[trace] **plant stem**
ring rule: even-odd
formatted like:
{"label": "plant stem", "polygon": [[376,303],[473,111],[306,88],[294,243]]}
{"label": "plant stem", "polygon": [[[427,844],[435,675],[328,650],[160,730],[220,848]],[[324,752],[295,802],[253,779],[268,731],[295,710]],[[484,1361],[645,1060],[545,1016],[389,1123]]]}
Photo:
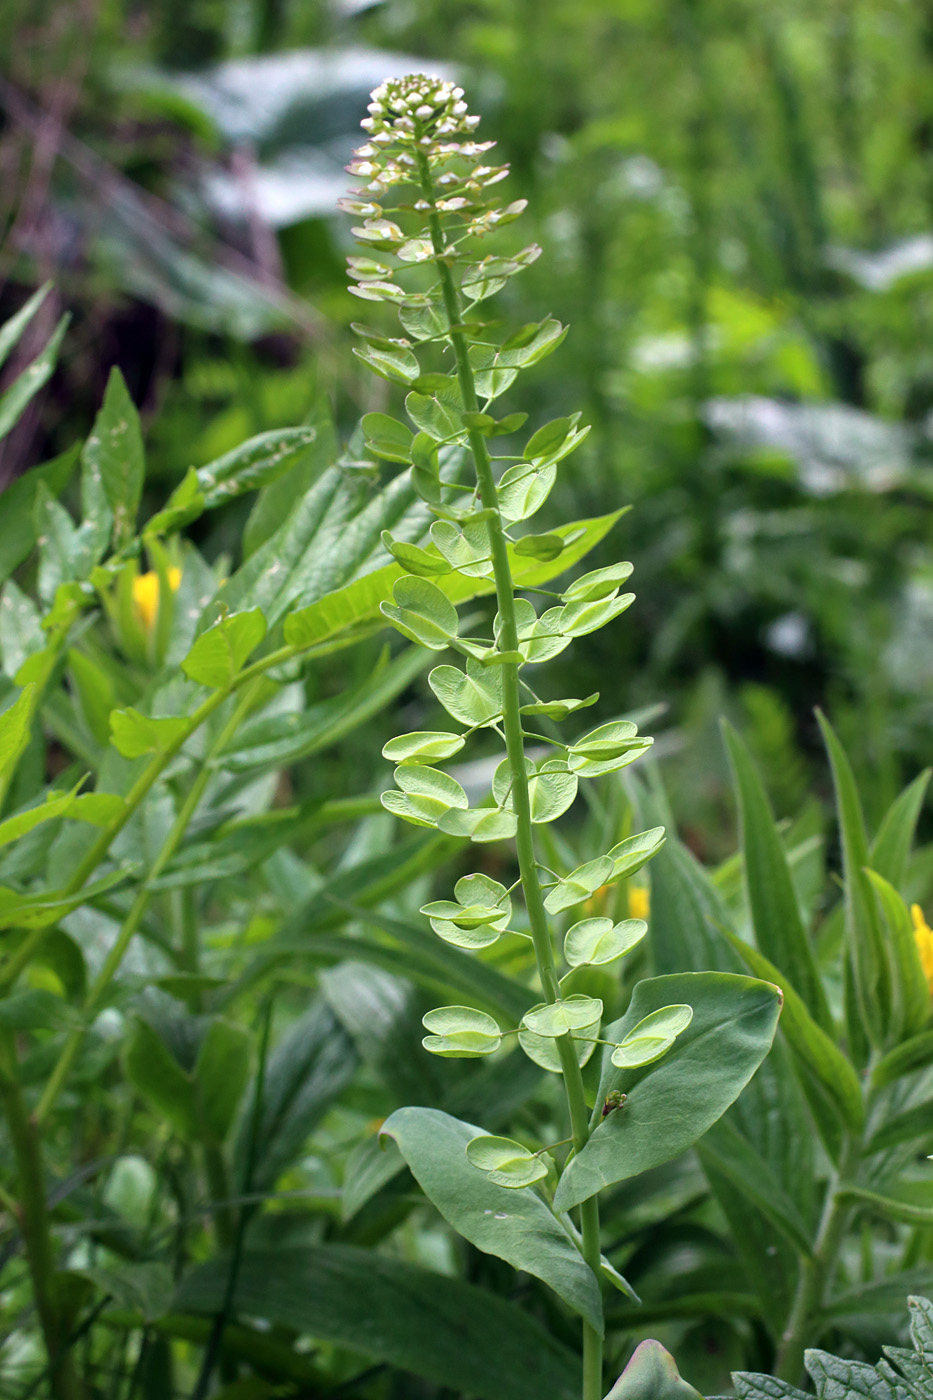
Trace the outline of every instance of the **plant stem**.
{"label": "plant stem", "polygon": [[[97,1011],[139,926],[152,894],[152,884],[160,875],[179,847],[212,774],[211,760],[222,751],[228,741],[236,732],[252,701],[252,689],[248,688],[215,740],[177,815],[176,819],[130,909],[97,977],[88,991],[82,1010],[86,1022]],[[43,1123],[54,1106],[79,1051],[84,1034],[83,1027],[72,1032],[68,1038],[38,1104],[35,1117],[38,1124]]]}
{"label": "plant stem", "polygon": [[797,1289],[777,1353],[774,1370],[775,1376],[796,1385],[803,1379],[805,1347],[817,1341],[811,1331],[815,1315],[821,1306],[824,1290],[837,1260],[852,1208],[839,1198],[856,1171],[860,1152],[860,1142],[849,1135],[844,1147],[838,1170],[829,1184],[811,1258],[803,1261]]}
{"label": "plant stem", "polygon": [[59,1307],[55,1289],[55,1262],[36,1120],[29,1115],[19,1084],[14,1040],[9,1031],[0,1034],[0,1092],[19,1177],[21,1199],[17,1211],[43,1339],[48,1358],[51,1395],[57,1400],[79,1400],[80,1386],[68,1344],[68,1324]]}
{"label": "plant stem", "polygon": [[[516,846],[520,875],[542,989],[549,1004],[561,999],[551,935],[538,874],[524,746],[518,662],[502,664],[503,724],[511,783],[511,800],[517,823]],[[517,652],[518,641],[513,582],[491,461],[484,435],[475,429],[467,430],[482,506],[488,513],[487,526],[501,628],[499,641],[502,652]],[[465,411],[477,412],[479,407],[466,339],[462,331],[459,294],[446,258],[447,250],[427,159],[420,151],[418,155],[423,195],[431,207],[428,221]],[[570,1033],[555,1040],[559,1052],[575,1151],[581,1151],[590,1135],[581,1069]],[[583,1326],[583,1400],[602,1400],[602,1335],[584,1321]],[[583,1254],[600,1282],[600,1246],[598,1201],[594,1197],[581,1208]]]}

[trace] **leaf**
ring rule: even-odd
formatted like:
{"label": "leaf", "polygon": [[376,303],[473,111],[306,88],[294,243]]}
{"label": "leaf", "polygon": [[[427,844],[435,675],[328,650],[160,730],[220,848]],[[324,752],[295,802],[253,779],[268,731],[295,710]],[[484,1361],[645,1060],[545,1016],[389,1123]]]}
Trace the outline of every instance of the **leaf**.
{"label": "leaf", "polygon": [[133,707],[122,710],[115,710],[111,713],[110,720],[113,744],[124,757],[132,759],[151,753],[163,753],[172,748],[188,728],[188,721],[182,716],[154,718],[143,715]]}
{"label": "leaf", "polygon": [[31,552],[36,542],[36,500],[44,490],[56,497],[64,488],[74,469],[79,450],[76,445],[47,464],[33,468],[6,487],[3,492],[3,529],[0,533],[0,580],[6,580]]}
{"label": "leaf", "polygon": [[470,1141],[482,1134],[482,1130],[431,1108],[403,1108],[390,1115],[381,1131],[393,1138],[424,1192],[456,1232],[484,1252],[506,1260],[512,1267],[530,1273],[544,1282],[601,1334],[603,1329],[602,1309],[597,1280],[544,1201],[528,1188],[520,1194],[490,1182],[469,1163],[465,1152]]}
{"label": "leaf", "polygon": [[688,1005],[669,1005],[651,1013],[640,1021],[611,1052],[611,1064],[622,1069],[632,1069],[652,1064],[666,1054],[693,1020],[693,1009]]}
{"label": "leaf", "polygon": [[498,1025],[491,1016],[473,1008],[462,1006],[447,1006],[430,1011],[423,1016],[422,1024],[431,1033],[421,1041],[425,1049],[434,1054],[451,1058],[466,1058],[493,1053],[501,1045],[501,1033]]}
{"label": "leaf", "polygon": [[463,736],[447,732],[429,731],[417,731],[399,736],[385,743],[382,752],[384,757],[391,762],[398,764],[414,762],[432,764],[437,761],[450,758],[462,749],[465,741]]}
{"label": "leaf", "polygon": [[918,949],[910,911],[896,889],[874,870],[867,870],[865,874],[874,891],[884,924],[885,939],[892,978],[892,1032],[901,1044],[906,1037],[919,1033],[928,1023],[931,1013],[931,994]]}
{"label": "leaf", "polygon": [[229,614],[220,618],[197,637],[181,663],[182,669],[189,678],[197,683],[213,688],[221,688],[231,683],[251,654],[262,641],[266,633],[266,621],[260,609],[256,608],[249,611]]}
{"label": "leaf", "polygon": [[[352,346],[352,353],[380,377],[394,383],[398,383],[408,387],[420,376],[420,366],[417,358],[412,351],[403,347],[393,346],[389,348],[370,346],[365,349]],[[373,285],[380,287],[387,285],[380,282]]]}
{"label": "leaf", "polygon": [[123,1071],[130,1084],[160,1117],[166,1120],[181,1137],[188,1141],[197,1141],[200,1121],[192,1078],[182,1067],[162,1038],[150,1024],[137,1015],[133,1017],[129,1033],[124,1043],[122,1054]]}
{"label": "leaf", "polygon": [[452,665],[433,668],[428,677],[428,682],[437,699],[451,717],[471,727],[488,724],[502,713],[503,706],[501,673],[498,669],[485,667],[471,658],[467,658],[465,673]]}
{"label": "leaf", "polygon": [[[256,1139],[260,1148],[253,1175],[253,1190],[270,1191],[284,1172],[303,1155],[309,1134],[352,1079],[359,1061],[352,1042],[323,999],[318,997],[307,1012],[289,1027],[270,1055],[263,1080],[261,1108]],[[251,1112],[241,1116],[235,1149],[238,1179],[242,1179],[250,1138]],[[245,1103],[253,1103],[254,1084],[243,1097]]]}
{"label": "leaf", "polygon": [[564,953],[567,963],[572,967],[588,965],[606,965],[625,955],[642,940],[647,932],[647,924],[641,919],[628,919],[615,924],[609,918],[592,918],[581,921],[568,930],[564,942]]}
{"label": "leaf", "polygon": [[53,284],[50,280],[36,290],[18,311],[0,326],[0,367],[5,363],[11,351],[21,338],[24,331],[44,301]]}
{"label": "leaf", "polygon": [[204,496],[204,509],[210,509],[235,499],[246,492],[263,488],[278,480],[302,459],[319,437],[319,427],[312,423],[295,427],[275,429],[255,436],[197,470],[198,491]]}
{"label": "leaf", "polygon": [[535,1034],[547,1038],[557,1038],[569,1033],[599,1024],[603,1013],[603,1001],[584,995],[578,994],[550,1003],[542,1003],[528,1011],[523,1018],[523,1025]]}
{"label": "leaf", "polygon": [[524,1188],[547,1176],[548,1168],[542,1158],[511,1139],[494,1136],[479,1136],[468,1143],[466,1153],[469,1163],[486,1174],[488,1180],[494,1184],[511,1189]]}
{"label": "leaf", "polygon": [[807,1074],[812,1074],[818,1079],[845,1123],[854,1131],[861,1131],[864,1125],[864,1108],[859,1080],[851,1063],[810,1016],[802,1000],[785,976],[759,953],[734,935],[727,933],[727,939],[752,972],[780,987],[784,999],[781,1027],[801,1069]]}
{"label": "leaf", "polygon": [[438,376],[436,385],[426,383],[427,376],[416,381],[431,392],[419,392],[414,390],[406,396],[405,406],[411,420],[421,432],[425,433],[435,442],[466,441],[466,432],[462,420],[464,406],[457,380],[451,376]]}
{"label": "leaf", "polygon": [[416,825],[436,826],[441,818],[452,808],[466,809],[468,805],[467,795],[460,784],[446,772],[427,766],[413,763],[399,766],[394,771],[394,777],[400,792],[389,791],[381,795],[382,805],[390,812]]}
{"label": "leaf", "polygon": [[816,960],[801,918],[788,864],[768,799],[745,746],[733,728],[724,722],[722,729],[731,765],[740,814],[745,883],[758,948],[775,967],[786,973],[815,1021],[828,1035],[833,1033],[832,1019]]}
{"label": "leaf", "polygon": [[19,1031],[47,1029],[52,1030],[74,1030],[84,1027],[79,1013],[61,997],[41,988],[27,988],[20,991],[15,991],[0,1001],[0,1026]]}
{"label": "leaf", "polygon": [[30,684],[25,686],[12,704],[0,714],[0,777],[3,777],[14,769],[29,742],[32,717],[35,686]]}
{"label": "leaf", "polygon": [[85,471],[98,475],[106,498],[114,517],[114,539],[121,544],[132,538],[145,474],[144,448],[138,415],[119,368],[113,367],[105,391],[104,399],[82,453],[82,464]]}
{"label": "leaf", "polygon": [[[391,598],[393,585],[402,575],[402,570],[394,562],[321,596],[313,603],[302,605],[285,620],[285,642],[302,647],[320,646],[352,628],[378,622],[381,603]],[[558,562],[544,563],[517,558],[510,544],[509,555],[516,589],[544,586],[558,573],[570,568],[601,541],[626,510],[622,509],[605,516],[557,527],[557,532],[565,537],[583,528],[585,532],[568,545]],[[459,604],[494,592],[494,583],[488,579],[477,579],[454,573],[438,585],[453,604]],[[269,610],[263,601],[246,592],[246,582],[252,589],[253,581],[251,576],[244,584],[244,595],[259,603],[269,617]],[[275,549],[264,565],[269,568],[275,561]],[[248,563],[252,566],[260,551]]]}
{"label": "leaf", "polygon": [[653,738],[638,736],[637,725],[628,721],[614,721],[599,727],[575,743],[568,751],[568,761],[572,770],[586,777],[594,777],[618,770],[632,762],[647,751],[653,744]]}
{"label": "leaf", "polygon": [[0,438],[5,437],[14,427],[29,403],[50,378],[55,367],[61,343],[71,317],[66,315],[61,318],[49,340],[43,349],[0,397]]}
{"label": "leaf", "polygon": [[903,790],[891,805],[880,826],[870,851],[870,867],[897,889],[902,888],[906,879],[909,856],[918,818],[923,804],[931,773],[927,768]]}
{"label": "leaf", "polygon": [[599,699],[599,693],[595,692],[583,700],[567,699],[537,702],[521,706],[520,713],[524,715],[543,715],[555,721],[561,721],[579,709],[591,706]]}
{"label": "leaf", "polygon": [[511,901],[504,886],[483,873],[460,877],[455,886],[455,901],[436,901],[423,906],[420,912],[429,919],[434,932],[445,941],[459,947],[472,948],[488,946],[496,941],[502,931],[506,929],[512,912]]}
{"label": "leaf", "polygon": [[730,1191],[739,1193],[749,1199],[773,1226],[777,1227],[791,1243],[795,1250],[807,1257],[812,1254],[812,1234],[795,1201],[788,1193],[772,1165],[725,1116],[709,1130],[697,1148],[704,1168],[712,1167],[727,1180]]}
{"label": "leaf", "polygon": [[219,1145],[225,1140],[244,1094],[249,1076],[250,1058],[250,1035],[244,1027],[217,1016],[211,1020],[200,1047],[193,1074],[201,1130]]}
{"label": "leaf", "polygon": [[493,808],[480,808],[467,810],[448,810],[437,821],[438,829],[448,835],[466,838],[478,843],[510,839],[516,834],[517,820],[514,813]]}
{"label": "leaf", "polygon": [[156,1322],[169,1312],[174,1288],[170,1266],[162,1261],[148,1261],[134,1260],[130,1262],[119,1262],[108,1267],[93,1266],[68,1270],[93,1283],[102,1293],[109,1296],[117,1307],[135,1310],[147,1324]]}
{"label": "leaf", "polygon": [[619,588],[633,573],[633,565],[629,562],[621,562],[616,564],[583,574],[571,583],[560,595],[563,602],[596,601],[615,596]]}
{"label": "leaf", "polygon": [[645,1340],[639,1344],[621,1376],[604,1400],[702,1400],[697,1391],[681,1378],[673,1358],[661,1344],[654,1340]]}
{"label": "leaf", "polygon": [[523,462],[507,469],[500,479],[498,486],[498,502],[501,514],[506,521],[516,523],[534,515],[550,494],[556,480],[556,465],[539,467]]}
{"label": "leaf", "polygon": [[626,839],[612,848],[608,854],[613,863],[612,876],[613,881],[625,878],[635,873],[661,849],[666,839],[665,828],[655,827]]}
{"label": "leaf", "polygon": [[609,1052],[605,1052],[597,1103],[605,1102],[606,1094],[615,1089],[628,1094],[624,1112],[607,1116],[594,1130],[584,1149],[568,1164],[555,1194],[555,1210],[569,1210],[603,1189],[675,1158],[698,1140],[740,1094],[771,1046],[781,1008],[780,990],[767,983],[727,973],[683,973],[639,982],[625,1017],[604,1029],[604,1039],[618,1043],[650,1013],[676,1003],[693,1007],[692,1022],[658,1064],[642,1069],[618,1070],[611,1065]]}
{"label": "leaf", "polygon": [[[369,1250],[328,1244],[266,1251],[246,1251],[241,1259],[233,1305],[238,1314],[266,1319],[271,1327],[315,1339],[426,1379],[429,1384],[489,1400],[549,1400],[576,1400],[579,1360],[527,1312],[482,1288]],[[175,1308],[216,1315],[223,1308],[230,1265],[222,1256],[198,1267],[183,1279],[175,1299]],[[515,1194],[499,1190],[512,1207]],[[464,1169],[477,1176],[461,1151]]]}
{"label": "leaf", "polygon": [[434,650],[444,650],[457,634],[459,624],[456,609],[441,590],[427,579],[413,575],[405,575],[396,582],[393,589],[394,604],[382,603],[381,612],[406,638]]}
{"label": "leaf", "polygon": [[360,420],[367,447],[378,457],[386,460],[408,464],[411,460],[411,454],[413,435],[407,427],[387,415],[379,413],[368,413]]}
{"label": "leaf", "polygon": [[816,712],[832,769],[843,856],[846,932],[854,977],[858,1011],[861,1024],[875,1049],[885,1049],[891,1001],[890,974],[877,913],[865,872],[869,864],[869,853],[863,815],[854,776],[843,748],[825,717]]}
{"label": "leaf", "polygon": [[900,1077],[928,1067],[933,1059],[933,1031],[926,1031],[907,1040],[890,1051],[879,1060],[872,1073],[872,1085],[880,1088],[895,1081]]}

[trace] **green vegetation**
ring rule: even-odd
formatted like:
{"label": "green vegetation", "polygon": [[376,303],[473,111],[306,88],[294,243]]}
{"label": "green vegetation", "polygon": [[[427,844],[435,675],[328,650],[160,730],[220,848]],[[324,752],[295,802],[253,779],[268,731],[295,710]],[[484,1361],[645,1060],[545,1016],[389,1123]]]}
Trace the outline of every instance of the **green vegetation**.
{"label": "green vegetation", "polygon": [[[926,1396],[929,1304],[911,1297],[913,1352],[905,1351],[904,1297],[933,1294],[933,846],[929,846],[929,396],[924,331],[933,279],[923,81],[933,42],[922,8],[701,3],[486,3],[185,7],[162,0],[147,12],[40,13],[1,87],[0,149],[18,185],[6,219],[0,345],[0,927],[0,1397],[63,1400],[337,1400],[685,1400],[702,1395],[819,1395]],[[68,257],[53,252],[64,219],[76,239]]]}

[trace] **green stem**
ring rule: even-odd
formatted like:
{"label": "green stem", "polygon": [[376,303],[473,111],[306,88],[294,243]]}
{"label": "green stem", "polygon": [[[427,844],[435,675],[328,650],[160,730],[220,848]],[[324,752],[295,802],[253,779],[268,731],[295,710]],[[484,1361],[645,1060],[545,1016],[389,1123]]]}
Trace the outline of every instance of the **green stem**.
{"label": "green stem", "polygon": [[[158,878],[179,847],[212,774],[212,761],[236,732],[253,699],[252,690],[248,689],[219,733],[202,765],[152,866],[146,881],[140,888],[115,941],[86,996],[82,1011],[86,1024],[99,1008],[139,926],[152,894],[152,885]],[[83,1026],[69,1035],[39,1102],[36,1112],[36,1122],[42,1125],[54,1106],[80,1049],[84,1034]]]}
{"label": "green stem", "polygon": [[79,1400],[80,1386],[69,1347],[69,1328],[56,1299],[55,1284],[56,1268],[36,1121],[29,1114],[19,1085],[15,1047],[12,1035],[5,1031],[0,1038],[0,1093],[16,1163],[21,1199],[16,1212],[20,1226],[41,1330],[49,1364],[50,1393],[57,1400]]}
{"label": "green stem", "polygon": [[[548,1003],[560,1001],[560,990],[550,929],[538,875],[522,727],[519,663],[502,664],[503,725],[511,782],[511,797],[517,825],[516,847],[522,886],[541,984]],[[485,436],[475,429],[467,432],[483,509],[488,512],[487,525],[500,621],[499,648],[505,652],[517,652],[518,641],[513,582],[493,471]],[[423,193],[431,208],[428,220],[464,408],[468,412],[477,412],[479,407],[466,339],[461,328],[462,317],[459,295],[447,258],[447,248],[435,203],[433,184],[427,159],[420,151],[418,155]],[[575,1152],[581,1151],[590,1135],[582,1075],[570,1034],[557,1039]],[[582,1400],[602,1400],[602,1336],[585,1321],[583,1325],[584,1358]],[[600,1280],[600,1245],[598,1203],[594,1196],[580,1211],[585,1258]]]}
{"label": "green stem", "polygon": [[850,1137],[846,1142],[838,1170],[829,1185],[811,1257],[803,1261],[795,1295],[777,1353],[774,1370],[775,1376],[796,1385],[804,1378],[804,1354],[806,1346],[817,1341],[812,1331],[815,1318],[821,1305],[825,1288],[835,1266],[845,1234],[852,1207],[842,1198],[856,1171],[860,1153],[860,1142]]}

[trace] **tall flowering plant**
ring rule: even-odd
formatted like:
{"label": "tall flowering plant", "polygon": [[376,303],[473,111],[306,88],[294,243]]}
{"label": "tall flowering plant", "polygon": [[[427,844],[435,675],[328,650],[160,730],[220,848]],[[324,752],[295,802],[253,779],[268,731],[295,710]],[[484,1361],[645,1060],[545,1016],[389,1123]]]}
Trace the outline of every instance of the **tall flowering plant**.
{"label": "tall flowering plant", "polygon": [[[509,173],[489,158],[495,143],[479,140],[461,88],[420,74],[384,83],[372,95],[364,143],[348,168],[363,183],[341,206],[358,219],[353,235],[364,251],[347,260],[356,297],[396,305],[402,336],[358,324],[359,358],[381,377],[404,386],[407,423],[377,412],[363,418],[365,444],[372,456],[408,467],[415,488],[436,518],[425,547],[383,536],[384,545],[405,570],[381,611],[403,636],[434,652],[453,651],[460,664],[440,664],[429,673],[429,686],[452,722],[450,728],[401,734],[385,745],[396,779],[382,804],[403,820],[476,843],[512,842],[517,879],[508,887],[480,871],[458,879],[451,898],[429,902],[421,911],[440,940],[479,954],[503,937],[532,940],[537,981],[517,1026],[504,1026],[481,1006],[440,1006],[424,1016],[426,1051],[449,1058],[506,1054],[512,1045],[562,1081],[570,1136],[546,1147],[494,1136],[435,1109],[401,1108],[384,1125],[425,1192],[455,1229],[476,1246],[545,1281],[582,1319],[582,1400],[600,1400],[604,1393],[602,1285],[633,1291],[601,1253],[598,1192],[682,1153],[731,1105],[768,1051],[779,1015],[781,993],[770,983],[730,974],[682,973],[638,982],[624,1017],[605,1026],[603,1001],[571,990],[569,980],[581,966],[617,966],[647,933],[645,920],[579,916],[594,892],[636,873],[662,847],[663,828],[640,832],[568,871],[552,871],[540,861],[537,829],[569,812],[582,779],[604,778],[638,759],[652,744],[629,719],[611,719],[566,742],[537,731],[542,719],[561,725],[600,697],[546,699],[529,674],[582,637],[614,622],[635,600],[624,588],[633,566],[625,561],[587,572],[550,592],[538,584],[575,559],[576,528],[558,524],[537,532],[527,526],[551,494],[559,468],[587,436],[578,413],[549,422],[520,442],[525,413],[498,414],[497,402],[518,376],[560,347],[567,330],[552,318],[512,329],[485,315],[485,303],[542,253],[535,243],[507,254],[480,254],[478,245],[524,212],[526,200],[498,204],[492,191]],[[457,777],[439,765],[460,756],[468,740],[485,732],[504,746],[488,799],[474,806]],[[498,605],[489,636],[463,633],[456,604],[476,580],[486,580]],[[583,1070],[600,1046],[599,1087],[587,1094]]]}

